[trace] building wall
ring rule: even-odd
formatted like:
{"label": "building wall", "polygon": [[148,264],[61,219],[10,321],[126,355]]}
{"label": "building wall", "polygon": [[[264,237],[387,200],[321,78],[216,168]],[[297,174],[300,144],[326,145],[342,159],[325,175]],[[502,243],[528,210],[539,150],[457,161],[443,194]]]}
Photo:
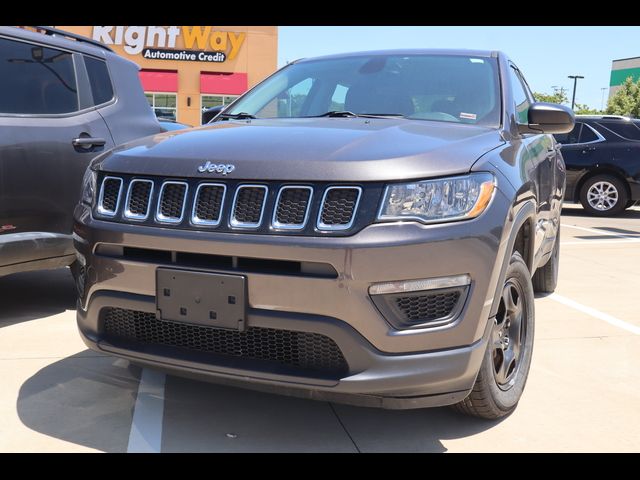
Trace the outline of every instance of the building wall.
{"label": "building wall", "polygon": [[640,57],[633,58],[629,58],[625,59],[613,60],[610,81],[609,99],[619,90],[619,88],[630,75],[636,82],[640,77]]}
{"label": "building wall", "polygon": [[[151,38],[149,27],[115,27],[111,28],[88,26],[57,26],[57,28],[96,39],[108,44],[117,53],[135,62],[144,70],[177,71],[177,121],[193,125],[200,125],[201,111],[201,93],[200,76],[201,72],[223,73],[247,73],[247,88],[252,87],[274,71],[277,66],[277,26],[236,26],[164,27],[167,34],[162,45],[162,35],[156,34]],[[190,51],[223,52],[226,56],[224,62],[185,61],[144,58],[144,53],[147,48],[153,50]],[[176,45],[170,46],[169,28],[177,29],[178,34],[174,36]],[[236,41],[238,47],[234,50],[232,40]],[[239,90],[232,95],[244,93]]]}

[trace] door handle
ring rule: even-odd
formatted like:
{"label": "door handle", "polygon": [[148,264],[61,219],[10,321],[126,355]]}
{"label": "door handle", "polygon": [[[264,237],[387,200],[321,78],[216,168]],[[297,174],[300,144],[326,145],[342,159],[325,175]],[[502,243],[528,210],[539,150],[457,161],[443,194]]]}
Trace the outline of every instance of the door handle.
{"label": "door handle", "polygon": [[82,147],[103,146],[106,144],[106,140],[104,138],[84,137],[79,137],[72,140],[72,145],[76,147]]}
{"label": "door handle", "polygon": [[546,159],[551,162],[555,157],[557,153],[556,149],[554,148],[548,148],[547,150],[547,154]]}

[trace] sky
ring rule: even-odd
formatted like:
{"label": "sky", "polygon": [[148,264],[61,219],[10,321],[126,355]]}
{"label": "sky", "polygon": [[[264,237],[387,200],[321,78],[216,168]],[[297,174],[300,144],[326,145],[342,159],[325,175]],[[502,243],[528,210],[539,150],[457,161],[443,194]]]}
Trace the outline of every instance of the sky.
{"label": "sky", "polygon": [[640,56],[640,27],[554,26],[546,27],[524,26],[513,27],[509,26],[458,27],[452,26],[421,27],[403,26],[388,27],[380,26],[280,26],[279,31],[278,68],[295,59],[337,53],[382,49],[405,48],[460,48],[498,50],[503,50],[521,70],[533,91],[553,94],[553,87],[565,87],[570,102],[574,82],[567,75],[581,75],[586,78],[578,80],[576,92],[576,103],[586,104],[593,108],[602,108],[603,86],[606,105],[612,60]]}

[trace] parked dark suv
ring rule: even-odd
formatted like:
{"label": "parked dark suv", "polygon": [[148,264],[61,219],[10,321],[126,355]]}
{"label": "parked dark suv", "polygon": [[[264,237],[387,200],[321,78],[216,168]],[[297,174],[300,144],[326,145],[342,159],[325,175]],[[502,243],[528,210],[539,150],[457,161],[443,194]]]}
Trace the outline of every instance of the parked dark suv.
{"label": "parked dark suv", "polygon": [[586,211],[594,215],[604,216],[617,214],[630,207],[640,199],[640,121],[620,116],[578,116],[573,130],[568,133],[555,135],[557,141],[562,144],[562,151],[567,171],[567,188],[566,199],[580,202]]}
{"label": "parked dark suv", "polygon": [[97,42],[54,29],[39,27],[39,32],[10,27],[0,27],[0,178],[0,276],[26,270],[63,267],[75,260],[72,238],[73,210],[79,199],[83,175],[91,159],[115,145],[162,131],[145,98],[138,76],[138,67]]}
{"label": "parked dark suv", "polygon": [[501,52],[405,50],[348,54],[303,60],[287,65],[226,108],[207,126],[149,137],[112,150],[93,160],[81,203],[75,211],[75,241],[78,258],[78,325],[85,343],[93,349],[188,376],[319,399],[390,408],[409,408],[456,404],[461,411],[492,419],[513,411],[523,391],[531,361],[534,333],[534,290],[552,292],[557,282],[560,214],[565,182],[563,160],[551,134],[572,129],[574,113],[562,106],[536,103],[519,70]]}

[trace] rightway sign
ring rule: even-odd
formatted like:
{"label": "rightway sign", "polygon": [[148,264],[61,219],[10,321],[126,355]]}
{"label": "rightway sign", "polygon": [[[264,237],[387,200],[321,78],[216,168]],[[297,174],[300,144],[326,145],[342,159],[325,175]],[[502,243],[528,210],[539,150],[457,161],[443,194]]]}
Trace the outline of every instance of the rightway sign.
{"label": "rightway sign", "polygon": [[[159,26],[93,26],[93,39],[108,45],[124,45],[124,50],[128,55],[141,55],[148,59],[211,62],[218,63],[235,59],[247,35],[243,32],[213,31],[212,26],[184,26],[180,27],[176,26],[163,27]],[[178,47],[178,43],[182,43],[182,48]]]}

